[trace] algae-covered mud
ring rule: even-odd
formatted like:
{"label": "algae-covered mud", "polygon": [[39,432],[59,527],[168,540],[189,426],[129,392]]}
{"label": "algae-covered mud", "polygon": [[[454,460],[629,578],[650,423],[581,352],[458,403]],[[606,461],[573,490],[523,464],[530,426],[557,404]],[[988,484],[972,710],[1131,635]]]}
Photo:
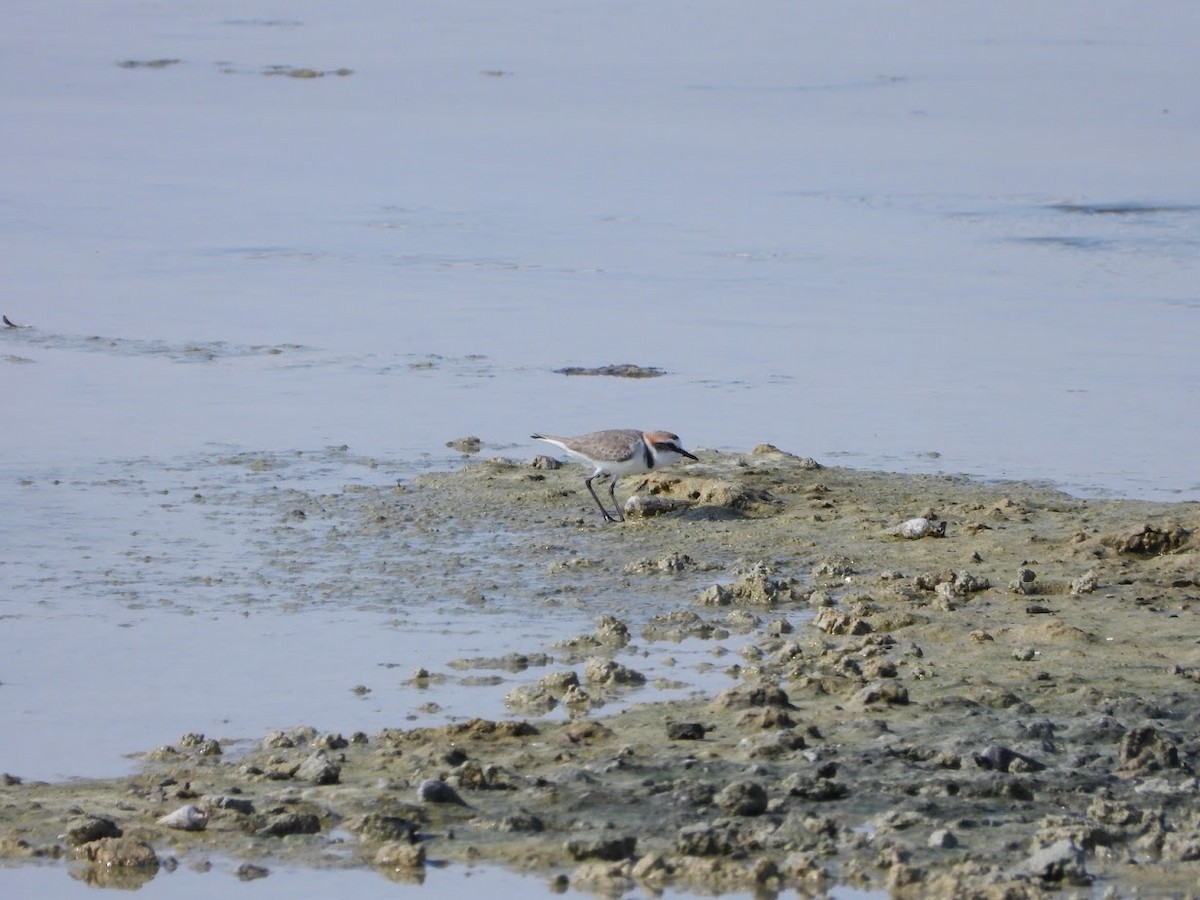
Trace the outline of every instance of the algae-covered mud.
{"label": "algae-covered mud", "polygon": [[[406,691],[500,685],[508,702],[492,716],[334,732],[305,724],[231,741],[193,732],[143,752],[133,775],[47,784],[8,774],[0,788],[0,850],[7,860],[62,858],[94,883],[136,887],[164,868],[234,857],[246,879],[278,866],[369,868],[417,881],[431,864],[488,862],[544,876],[556,884],[613,894],[641,890],[823,894],[839,884],[907,896],[1186,895],[1200,876],[1198,629],[1200,505],[1076,499],[1046,487],[832,469],[765,445],[743,455],[698,451],[700,462],[650,475],[628,503],[626,524],[601,523],[577,469],[548,461],[491,459],[395,485],[198,492],[217,511],[254,510],[261,518],[260,546],[298,605],[459,602],[528,616],[529,630],[502,653],[404,673]],[[539,620],[584,611],[590,625],[566,640],[539,640]],[[707,663],[681,662],[680,648],[699,644]]]}

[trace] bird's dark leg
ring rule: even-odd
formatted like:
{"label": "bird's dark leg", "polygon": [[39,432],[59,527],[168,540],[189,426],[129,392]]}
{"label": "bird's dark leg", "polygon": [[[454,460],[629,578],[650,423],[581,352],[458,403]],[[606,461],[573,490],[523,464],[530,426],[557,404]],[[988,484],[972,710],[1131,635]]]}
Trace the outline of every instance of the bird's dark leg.
{"label": "bird's dark leg", "polygon": [[623,512],[615,497],[615,490],[617,482],[617,477],[613,476],[611,480],[609,492],[615,510],[621,522],[626,521]]}
{"label": "bird's dark leg", "polygon": [[598,472],[585,479],[585,484],[596,502],[601,511],[606,522],[614,522],[618,520],[613,518],[605,508],[594,490],[592,486],[593,479],[600,473]]}

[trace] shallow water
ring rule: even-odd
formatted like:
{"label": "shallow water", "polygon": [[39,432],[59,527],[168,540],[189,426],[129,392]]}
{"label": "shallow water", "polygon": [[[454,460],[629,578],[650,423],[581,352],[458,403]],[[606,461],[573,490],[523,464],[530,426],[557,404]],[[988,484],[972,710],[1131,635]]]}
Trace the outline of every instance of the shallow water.
{"label": "shallow water", "polygon": [[[272,869],[266,878],[237,882],[237,894],[257,900],[275,900],[348,891],[364,900],[427,897],[432,893],[440,897],[475,896],[481,889],[499,900],[514,900],[544,894],[571,897],[595,896],[582,891],[550,889],[547,879],[516,874],[493,867],[452,867],[441,869],[432,866],[421,881],[414,883],[388,880],[376,872],[363,870],[322,870]],[[140,897],[167,897],[176,900],[211,897],[215,890],[228,890],[237,866],[226,862],[217,862],[209,872],[198,872],[182,867],[173,872],[161,872],[138,888]],[[94,897],[96,888],[81,880],[67,875],[60,867],[28,866],[22,868],[0,869],[0,876],[14,897]],[[871,892],[839,887],[829,895],[837,900],[868,900],[884,896],[883,892]],[[689,896],[666,888],[659,896],[666,898]],[[752,897],[747,892],[721,895],[732,900]]]}
{"label": "shallow water", "polygon": [[[1200,200],[1193,3],[1061,3],[786,4],[646,3],[594,7],[358,4],[352,15],[317,2],[290,3],[286,19],[261,3],[17,5],[0,60],[0,101],[13,139],[0,148],[5,315],[25,328],[0,328],[0,509],[0,768],[31,779],[114,773],[131,765],[122,755],[172,741],[187,730],[240,739],[301,723],[352,731],[432,716],[503,715],[503,685],[412,689],[409,672],[589,631],[596,610],[447,599],[420,613],[382,598],[343,596],[268,563],[276,493],[386,484],[459,462],[444,442],[476,433],[490,454],[532,457],[531,431],[666,426],[691,448],[744,450],[763,440],[841,466],[1049,481],[1077,494],[1197,499]],[[664,367],[666,377],[637,380],[558,376],[555,368],[625,362]],[[680,648],[690,690],[721,679]],[[317,79],[277,75],[279,65],[331,73]]]}

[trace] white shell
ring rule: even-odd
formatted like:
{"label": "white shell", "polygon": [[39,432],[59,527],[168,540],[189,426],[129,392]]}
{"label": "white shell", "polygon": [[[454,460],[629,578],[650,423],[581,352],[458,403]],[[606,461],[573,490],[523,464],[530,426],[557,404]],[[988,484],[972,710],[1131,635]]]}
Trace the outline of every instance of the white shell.
{"label": "white shell", "polygon": [[209,819],[209,812],[194,805],[186,805],[158,819],[157,823],[164,826],[185,831],[200,831],[206,829]]}

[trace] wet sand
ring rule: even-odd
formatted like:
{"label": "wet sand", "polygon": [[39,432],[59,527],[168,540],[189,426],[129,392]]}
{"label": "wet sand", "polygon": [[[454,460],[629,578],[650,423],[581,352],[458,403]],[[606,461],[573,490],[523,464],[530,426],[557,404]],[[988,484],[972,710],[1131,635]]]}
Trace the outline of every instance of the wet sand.
{"label": "wet sand", "polygon": [[[508,653],[407,675],[414,697],[430,682],[510,682],[508,710],[492,718],[337,734],[303,726],[230,743],[195,733],[145,753],[136,775],[49,784],[9,774],[0,788],[0,849],[7,860],[64,858],[99,884],[136,886],[166,867],[228,856],[258,867],[378,868],[410,880],[435,863],[493,862],[606,894],[665,886],[705,892],[790,890],[818,894],[836,885],[889,890],[896,895],[1035,896],[1047,891],[1187,894],[1200,874],[1200,809],[1195,780],[1200,663],[1194,618],[1200,587],[1200,505],[1077,499],[1045,487],[827,468],[764,445],[745,455],[699,451],[701,462],[653,474],[639,490],[625,525],[602,524],[576,467],[545,468],[528,460],[487,460],[394,486],[231,494],[218,502],[262,506],[273,522],[278,562],[302,581],[306,556],[341,556],[376,582],[403,575],[412,603],[433,602],[446,590],[477,604],[525,604],[531,620],[582,607],[595,614],[595,628],[565,641],[512,646]],[[672,697],[663,673],[683,640],[708,642],[727,688]],[[195,832],[159,825],[158,819],[191,804]]]}

